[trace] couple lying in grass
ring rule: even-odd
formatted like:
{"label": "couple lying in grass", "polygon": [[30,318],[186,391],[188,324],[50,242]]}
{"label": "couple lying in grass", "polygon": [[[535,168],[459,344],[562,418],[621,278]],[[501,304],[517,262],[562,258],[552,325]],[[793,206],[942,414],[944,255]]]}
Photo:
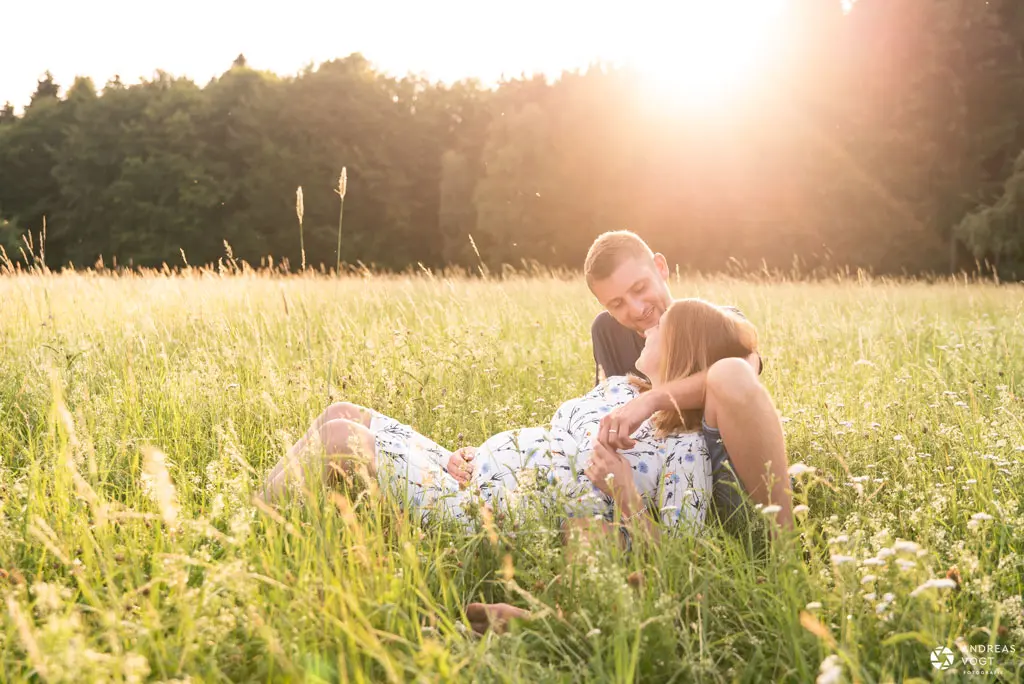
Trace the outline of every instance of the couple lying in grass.
{"label": "couple lying in grass", "polygon": [[719,435],[716,413],[697,409],[658,411],[631,434],[631,447],[617,451],[600,438],[602,419],[629,402],[668,383],[709,369],[712,375],[736,363],[749,367],[744,359],[757,351],[757,336],[752,325],[734,313],[698,299],[674,301],[649,330],[636,366],[650,381],[631,375],[609,377],[588,393],[561,404],[547,425],[506,431],[490,437],[471,454],[462,453],[471,466],[456,477],[447,470],[453,454],[406,425],[373,410],[347,403],[333,404],[316,419],[305,434],[267,476],[266,498],[279,500],[291,480],[302,484],[311,469],[319,471],[327,484],[360,466],[398,501],[426,518],[441,517],[470,522],[470,511],[481,504],[500,514],[512,514],[517,491],[527,485],[532,493],[548,492],[549,497],[533,497],[528,504],[557,506],[562,517],[607,520],[657,533],[655,519],[665,526],[695,528],[703,523],[712,499],[714,470],[725,466],[725,452]]}
{"label": "couple lying in grass", "polygon": [[[776,522],[787,528],[793,523],[782,427],[769,395],[757,379],[761,364],[756,330],[737,310],[696,299],[673,300],[668,288],[668,263],[631,232],[620,231],[601,235],[590,248],[584,270],[589,288],[605,308],[592,325],[597,385],[592,391],[561,404],[547,425],[501,432],[474,448],[450,452],[412,428],[371,409],[347,403],[333,404],[324,411],[267,476],[264,498],[279,501],[291,485],[305,486],[308,474],[317,471],[327,485],[358,468],[377,481],[382,491],[426,519],[448,518],[472,525],[472,512],[481,505],[498,514],[515,515],[517,504],[552,507],[555,516],[590,525],[599,520],[603,531],[622,535],[626,544],[637,533],[656,538],[661,528],[695,530],[711,512],[719,519],[730,517],[742,504],[743,491],[759,504],[776,507]],[[514,617],[518,610],[506,605],[474,606],[487,611],[488,619]]]}

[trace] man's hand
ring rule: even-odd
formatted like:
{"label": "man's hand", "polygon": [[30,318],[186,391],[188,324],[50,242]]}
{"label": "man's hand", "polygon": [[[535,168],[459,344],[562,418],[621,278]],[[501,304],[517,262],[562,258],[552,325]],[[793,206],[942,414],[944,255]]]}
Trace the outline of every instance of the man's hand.
{"label": "man's hand", "polygon": [[475,457],[476,447],[464,447],[452,453],[446,466],[446,471],[457,480],[462,488],[467,486],[473,471],[473,466],[472,462]]}
{"label": "man's hand", "polygon": [[630,449],[635,445],[635,441],[629,436],[640,427],[640,425],[654,414],[657,408],[653,389],[615,409],[601,419],[598,435],[594,441],[608,445],[612,449]]}
{"label": "man's hand", "polygon": [[601,442],[596,442],[594,448],[593,453],[589,464],[584,473],[592,483],[621,506],[627,503],[633,503],[639,496],[633,478],[631,465],[624,457]]}

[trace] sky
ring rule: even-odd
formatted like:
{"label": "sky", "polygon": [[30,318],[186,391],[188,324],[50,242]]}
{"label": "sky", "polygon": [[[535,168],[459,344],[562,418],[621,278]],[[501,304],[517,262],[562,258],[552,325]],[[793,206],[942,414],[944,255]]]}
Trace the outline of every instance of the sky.
{"label": "sky", "polygon": [[[226,70],[239,53],[244,53],[250,66],[284,75],[298,73],[305,65],[360,52],[380,70],[396,75],[414,73],[449,82],[473,76],[490,85],[505,77],[542,72],[553,76],[565,69],[583,68],[596,61],[637,64],[654,72],[683,72],[721,77],[706,66],[723,62],[707,54],[718,46],[749,45],[751,36],[766,36],[772,13],[787,0],[634,0],[630,3],[605,0],[522,0],[495,2],[484,0],[290,0],[286,2],[223,0],[177,0],[160,3],[144,0],[33,0],[11,3],[0,12],[0,103],[11,101],[19,110],[27,104],[39,78],[48,69],[65,90],[77,75],[91,76],[99,88],[117,73],[126,84],[150,77],[158,69],[203,83]],[[737,62],[733,72],[747,68]]]}

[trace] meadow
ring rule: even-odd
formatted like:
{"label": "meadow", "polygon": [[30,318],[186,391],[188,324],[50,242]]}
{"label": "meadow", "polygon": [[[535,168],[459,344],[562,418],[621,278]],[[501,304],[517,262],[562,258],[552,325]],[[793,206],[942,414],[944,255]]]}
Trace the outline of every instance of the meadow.
{"label": "meadow", "polygon": [[[279,509],[253,505],[262,477],[328,402],[344,400],[370,406],[409,423],[446,446],[475,445],[499,430],[545,423],[559,404],[593,386],[589,325],[598,307],[579,277],[540,274],[482,278],[413,275],[291,276],[187,270],[178,274],[9,273],[0,286],[0,681],[300,681],[304,682],[593,681],[759,682],[1020,681],[1024,676],[1024,396],[1024,287],[963,281],[896,282],[851,278],[810,283],[675,276],[672,293],[738,305],[759,328],[766,367],[762,377],[782,414],[800,511],[796,533],[766,542],[767,517],[752,510],[748,524],[727,531],[716,525],[625,551],[599,543],[566,560],[556,520],[539,517],[522,526],[484,520],[472,535],[447,526],[423,526],[380,497],[312,494]],[[535,615],[502,634],[474,635],[464,612],[469,601],[512,602]],[[956,660],[949,670],[932,667],[930,653],[948,646]]]}

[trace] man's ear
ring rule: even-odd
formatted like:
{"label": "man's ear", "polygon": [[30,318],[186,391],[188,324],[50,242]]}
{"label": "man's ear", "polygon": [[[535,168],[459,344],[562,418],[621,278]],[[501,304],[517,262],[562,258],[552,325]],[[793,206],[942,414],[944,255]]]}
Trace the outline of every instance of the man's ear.
{"label": "man's ear", "polygon": [[656,253],[653,259],[655,267],[662,279],[667,281],[669,277],[669,269],[666,258],[660,253]]}

